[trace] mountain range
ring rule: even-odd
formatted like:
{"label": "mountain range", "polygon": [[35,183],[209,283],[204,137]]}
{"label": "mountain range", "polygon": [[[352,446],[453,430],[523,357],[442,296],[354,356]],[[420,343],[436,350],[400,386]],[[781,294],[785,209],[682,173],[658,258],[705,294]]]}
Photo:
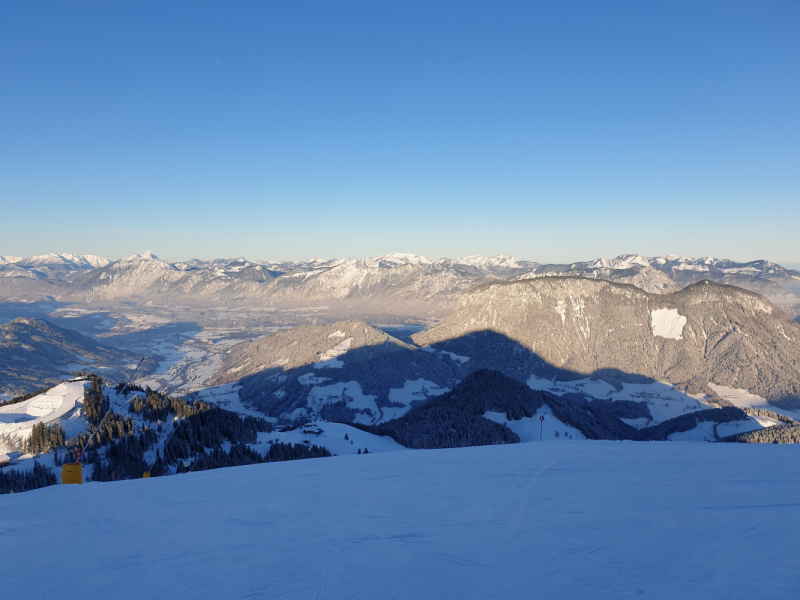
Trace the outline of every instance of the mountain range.
{"label": "mountain range", "polygon": [[555,276],[574,276],[634,284],[648,293],[669,294],[704,279],[761,293],[792,318],[800,315],[800,273],[765,260],[741,263],[723,259],[669,256],[652,258],[634,255],[569,264],[541,264],[500,255],[490,257],[474,256],[433,261],[419,255],[396,253],[365,259],[314,259],[306,261],[251,261],[244,258],[171,262],[160,260],[155,254],[148,252],[112,262],[93,256],[53,255],[25,259],[0,257],[0,297],[9,300],[51,300],[105,305],[123,302],[151,302],[156,305],[209,306],[250,306],[281,311],[321,310],[328,323],[343,318],[366,318],[374,322],[432,322],[449,315],[462,293],[481,284]]}
{"label": "mountain range", "polygon": [[[448,391],[473,372],[489,368],[537,389],[559,389],[559,382],[580,381],[581,394],[607,400],[675,393],[684,408],[703,409],[697,397],[722,405],[712,385],[748,390],[787,410],[800,407],[800,326],[757,293],[705,281],[669,294],[651,294],[631,285],[572,277],[543,277],[478,286],[462,295],[453,313],[434,327],[412,335],[408,344],[360,320],[296,327],[234,346],[223,358],[222,368],[208,385],[237,384],[240,399],[268,415],[289,420],[323,419],[372,424],[388,421]],[[640,386],[635,394],[614,395],[627,386]]]}
{"label": "mountain range", "polygon": [[52,254],[47,254],[25,258],[9,256],[0,256],[0,277],[58,281],[70,278],[107,265],[111,262],[108,259],[92,255]]}

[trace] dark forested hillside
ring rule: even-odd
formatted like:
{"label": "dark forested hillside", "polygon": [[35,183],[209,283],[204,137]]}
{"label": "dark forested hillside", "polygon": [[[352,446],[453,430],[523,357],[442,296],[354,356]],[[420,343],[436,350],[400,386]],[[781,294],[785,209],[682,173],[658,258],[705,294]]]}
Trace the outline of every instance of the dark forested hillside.
{"label": "dark forested hillside", "polygon": [[710,409],[679,416],[644,429],[636,429],[619,419],[649,417],[650,413],[645,403],[627,402],[588,401],[582,394],[568,394],[558,396],[548,392],[532,390],[526,385],[496,371],[482,370],[470,375],[452,390],[410,411],[401,417],[376,426],[356,426],[376,434],[390,436],[399,443],[411,448],[442,448],[519,442],[518,436],[507,427],[482,417],[487,412],[504,412],[509,422],[533,416],[545,403],[560,421],[579,430],[588,439],[650,441],[667,439],[670,434],[691,430],[701,421],[724,422],[747,419],[747,415],[738,408]]}

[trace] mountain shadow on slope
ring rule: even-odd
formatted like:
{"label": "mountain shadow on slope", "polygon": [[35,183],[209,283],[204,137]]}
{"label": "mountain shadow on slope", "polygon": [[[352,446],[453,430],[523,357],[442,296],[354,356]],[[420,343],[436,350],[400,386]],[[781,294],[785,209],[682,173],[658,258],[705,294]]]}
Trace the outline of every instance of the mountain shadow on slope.
{"label": "mountain shadow on slope", "polygon": [[[325,326],[304,326],[243,344],[243,351],[226,358],[223,366],[236,375],[248,367],[252,372],[239,380],[239,396],[246,403],[273,417],[297,423],[315,419],[376,425],[426,402],[433,393],[405,403],[393,401],[393,391],[412,381],[423,380],[439,387],[436,392],[447,391],[482,369],[498,371],[515,381],[527,400],[519,407],[483,408],[509,413],[511,420],[526,405],[525,417],[534,413],[546,398],[551,407],[565,423],[573,423],[590,439],[637,439],[631,428],[619,419],[651,418],[646,402],[593,400],[583,394],[558,395],[530,390],[526,384],[531,375],[556,382],[586,379],[603,380],[619,390],[623,383],[652,384],[654,379],[605,367],[589,375],[555,367],[516,341],[494,331],[473,332],[428,348],[420,348],[401,342],[362,322],[343,322]],[[338,340],[363,334],[363,340],[354,342],[352,348],[336,358],[337,368],[320,367],[318,361],[336,341],[326,341],[335,332]],[[505,384],[484,382],[487,389],[500,387],[508,397],[514,397]],[[673,425],[683,431],[697,424],[690,414],[689,425]],[[218,384],[236,380],[234,376],[226,379],[218,377]],[[365,394],[375,403],[365,409]],[[456,348],[462,352],[469,351],[469,355],[454,354]],[[651,439],[666,439],[667,432]],[[722,418],[722,414],[714,413],[711,420]],[[483,398],[495,397],[491,394],[479,396]]]}
{"label": "mountain shadow on slope", "polygon": [[519,442],[519,437],[507,427],[483,417],[486,412],[504,412],[509,421],[533,417],[543,405],[547,405],[558,420],[579,430],[589,440],[666,441],[671,434],[691,430],[701,421],[721,423],[749,418],[744,412],[734,407],[703,410],[673,418],[654,426],[638,430],[624,422],[620,418],[637,418],[649,412],[645,403],[627,403],[595,401],[589,402],[583,394],[569,394],[558,396],[545,391],[533,390],[524,384],[496,371],[482,370],[470,375],[452,390],[417,407],[400,417],[375,426],[353,425],[371,433],[388,436],[404,446],[412,448],[446,448]]}
{"label": "mountain shadow on slope", "polygon": [[[415,404],[445,391],[480,369],[494,369],[523,383],[535,378],[550,380],[601,379],[618,389],[625,383],[649,384],[662,380],[682,391],[713,396],[708,382],[751,391],[787,408],[800,400],[800,329],[763,298],[751,292],[705,282],[668,295],[652,295],[630,285],[560,277],[481,286],[463,294],[456,311],[438,326],[411,336],[418,346],[407,344],[361,321],[298,327],[232,348],[212,385],[238,381],[240,399],[274,417],[293,420],[323,417],[377,424],[398,416]],[[593,413],[634,410],[600,403]]]}
{"label": "mountain shadow on slope", "polygon": [[408,406],[390,399],[392,389],[402,389],[408,381],[424,380],[435,387],[449,389],[461,380],[448,362],[433,354],[401,341],[363,322],[357,321],[344,321],[326,325],[310,325],[282,331],[236,346],[224,357],[222,369],[209,383],[213,385],[238,382],[241,387],[238,393],[243,401],[270,416],[295,420],[310,417],[309,394],[313,391],[327,398],[321,405],[313,408],[314,413],[324,410],[329,420],[352,420],[356,418],[372,421],[381,419],[384,409]]}
{"label": "mountain shadow on slope", "polygon": [[[331,421],[373,423],[387,420],[401,410],[426,402],[429,397],[450,389],[474,372],[484,369],[500,371],[519,382],[525,382],[533,375],[551,381],[569,381],[588,378],[605,380],[618,389],[625,383],[654,383],[651,378],[610,369],[589,376],[554,367],[526,348],[502,334],[490,331],[469,334],[462,339],[451,340],[433,348],[420,348],[403,342],[363,322],[349,321],[325,325],[301,326],[236,346],[224,358],[223,367],[209,384],[214,385],[236,382],[241,386],[238,393],[242,401],[270,416],[294,421],[318,417]],[[420,380],[435,391],[428,393],[418,393],[413,400],[398,401],[392,396],[409,383]],[[333,361],[337,367],[322,366],[321,359],[336,343],[353,338],[350,347]],[[326,400],[312,410],[311,393]],[[368,395],[375,401],[371,408],[364,408],[363,398]],[[628,419],[646,415],[632,412]],[[454,353],[454,346],[469,355]]]}

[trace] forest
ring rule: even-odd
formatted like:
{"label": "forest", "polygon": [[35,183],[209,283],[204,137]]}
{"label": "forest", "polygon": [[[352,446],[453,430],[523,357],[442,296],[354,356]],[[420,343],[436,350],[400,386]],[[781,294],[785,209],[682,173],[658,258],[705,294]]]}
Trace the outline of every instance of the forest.
{"label": "forest", "polygon": [[712,421],[716,423],[747,419],[747,415],[738,408],[709,409],[688,413],[647,428],[637,429],[619,419],[652,418],[646,402],[589,400],[582,394],[571,393],[560,396],[544,391],[532,390],[528,386],[497,371],[481,370],[471,374],[450,391],[414,408],[402,416],[378,425],[350,424],[367,432],[391,437],[400,444],[412,448],[445,448],[520,442],[518,436],[507,427],[482,417],[488,411],[504,413],[509,421],[532,417],[545,403],[549,406],[554,416],[562,422],[579,430],[587,439],[602,440],[665,441],[671,434],[690,430],[697,426],[698,421]]}
{"label": "forest", "polygon": [[[332,456],[328,450],[314,445],[275,443],[263,456],[248,445],[256,443],[259,432],[272,432],[272,424],[262,418],[241,415],[198,400],[188,400],[140,388],[127,392],[128,414],[122,415],[110,409],[110,399],[104,392],[103,378],[92,375],[90,387],[85,390],[83,407],[89,424],[88,431],[67,439],[61,425],[38,424],[20,449],[35,455],[54,451],[56,465],[76,462],[77,452],[87,447],[81,463],[92,466],[91,481],[108,481],[141,478],[146,471],[153,477],[196,470],[203,470],[250,464]],[[53,470],[36,463],[31,473],[11,470],[0,471],[0,493],[19,492],[55,484],[59,481]],[[159,445],[171,421],[174,427],[164,443]],[[155,460],[147,461],[145,454],[155,447]]]}

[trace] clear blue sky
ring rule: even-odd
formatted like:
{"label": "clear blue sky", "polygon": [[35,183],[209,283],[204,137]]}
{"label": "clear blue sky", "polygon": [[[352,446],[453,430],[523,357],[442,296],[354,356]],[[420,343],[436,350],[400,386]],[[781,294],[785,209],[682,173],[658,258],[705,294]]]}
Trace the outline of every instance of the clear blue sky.
{"label": "clear blue sky", "polygon": [[463,2],[77,2],[5,1],[0,7],[0,254],[27,255],[51,252],[93,253],[115,258],[149,249],[171,260],[244,255],[256,259],[365,256],[401,250],[435,257],[503,253],[543,262],[582,260],[628,252],[800,261],[800,5],[798,1]]}

